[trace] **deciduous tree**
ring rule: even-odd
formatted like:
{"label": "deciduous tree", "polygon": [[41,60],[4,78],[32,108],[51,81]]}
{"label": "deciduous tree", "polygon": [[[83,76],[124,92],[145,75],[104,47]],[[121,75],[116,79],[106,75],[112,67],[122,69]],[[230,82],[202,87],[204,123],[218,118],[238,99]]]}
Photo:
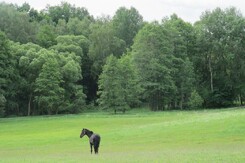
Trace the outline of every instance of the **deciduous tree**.
{"label": "deciduous tree", "polygon": [[129,8],[131,9],[124,8],[126,7],[122,7],[118,9],[113,17],[112,21],[113,27],[115,31],[116,36],[121,39],[125,41],[127,49],[128,48],[131,48],[129,47],[133,44],[133,40],[136,35],[143,25],[143,18],[139,13],[134,7]]}
{"label": "deciduous tree", "polygon": [[35,82],[36,87],[35,90],[36,95],[35,98],[39,106],[42,110],[44,112],[48,112],[46,113],[51,114],[58,113],[59,109],[62,104],[64,100],[64,94],[65,90],[60,86],[63,82],[62,80],[62,76],[58,62],[53,58],[48,58],[50,59],[46,62],[45,62],[38,77]]}
{"label": "deciduous tree", "polygon": [[114,56],[112,55],[107,58],[107,59],[106,63],[103,68],[103,71],[99,78],[99,91],[98,93],[100,97],[98,101],[102,109],[110,110],[111,109],[115,110],[115,112],[119,109],[125,109],[128,107],[125,98],[125,94],[124,90],[122,86],[122,80],[120,72],[120,67],[118,63],[118,59]]}
{"label": "deciduous tree", "polygon": [[172,76],[173,70],[171,67],[173,62],[173,46],[170,41],[169,32],[163,28],[160,24],[156,23],[152,23],[146,25],[140,30],[135,39],[134,44],[132,48],[132,52],[134,63],[140,75],[140,80],[142,85],[145,90],[144,97],[149,103],[152,110],[163,110],[166,105],[170,104],[171,100],[171,96],[175,91],[176,87]]}

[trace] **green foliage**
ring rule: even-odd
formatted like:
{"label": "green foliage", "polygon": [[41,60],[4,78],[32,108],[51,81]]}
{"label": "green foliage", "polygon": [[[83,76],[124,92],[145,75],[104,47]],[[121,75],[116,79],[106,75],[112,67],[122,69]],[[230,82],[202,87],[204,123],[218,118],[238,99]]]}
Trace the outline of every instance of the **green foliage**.
{"label": "green foliage", "polygon": [[117,37],[125,41],[126,45],[127,49],[128,48],[133,44],[133,40],[136,35],[140,29],[143,25],[143,18],[139,13],[134,7],[129,8],[131,9],[124,8],[126,7],[122,7],[118,9],[113,17],[112,21],[115,32]]}
{"label": "green foliage", "polygon": [[67,24],[67,29],[69,32],[69,34],[76,35],[83,35],[87,37],[88,37],[90,33],[90,29],[89,27],[91,23],[91,22],[92,21],[87,18],[82,19],[84,20],[80,20],[80,19],[76,17],[74,18],[69,19],[68,23]]}
{"label": "green foliage", "polygon": [[106,59],[109,55],[113,54],[115,56],[120,57],[123,53],[125,50],[125,42],[114,35],[114,31],[113,30],[112,25],[107,18],[103,19],[102,17],[98,22],[92,25],[91,28],[91,35],[90,33],[89,39],[91,42],[89,47],[89,51],[88,55],[89,57],[93,62],[92,70],[93,76],[96,80],[102,71],[102,68],[106,61]]}
{"label": "green foliage", "polygon": [[79,113],[85,109],[86,107],[86,105],[85,100],[86,96],[83,91],[83,87],[79,86],[77,86],[75,90],[75,95],[74,93],[75,98],[72,100],[72,104],[71,113]]}
{"label": "green foliage", "polygon": [[18,92],[19,83],[18,85],[19,78],[19,74],[17,68],[16,70],[16,65],[17,65],[15,56],[12,54],[11,47],[11,42],[9,41],[4,33],[0,32],[0,93],[2,100],[5,104],[5,113],[8,114],[13,111],[13,112],[17,112],[18,104],[16,95]]}
{"label": "green foliage", "polygon": [[6,32],[5,33],[9,39],[14,41],[24,43],[31,42],[35,41],[35,37],[37,29],[35,28],[37,28],[36,24],[29,22],[29,15],[24,12],[20,12],[12,5],[7,4],[3,2],[1,2],[0,5],[0,16],[1,14],[0,23],[0,30],[4,32]]}
{"label": "green foliage", "polygon": [[0,31],[0,93],[2,94],[6,88],[8,84],[8,80],[11,80],[7,77],[13,73],[13,70],[11,70],[12,60],[11,62],[12,56],[10,53],[9,41],[4,33]]}
{"label": "green foliage", "polygon": [[47,10],[47,14],[51,19],[51,20],[57,24],[60,19],[64,19],[67,23],[68,22],[70,18],[74,18],[75,17],[80,19],[81,20],[85,18],[93,19],[89,14],[89,12],[84,8],[77,8],[66,2],[61,2],[61,4],[56,6],[48,6],[46,10]]}
{"label": "green foliage", "polygon": [[[79,106],[74,105],[73,102],[78,96],[80,101],[84,101],[85,96],[80,93],[76,93],[81,91],[84,87],[78,85],[77,81],[82,80],[81,73],[81,68],[80,66],[81,62],[81,58],[73,53],[66,52],[58,53],[57,51],[44,49],[39,46],[34,44],[29,43],[21,45],[17,44],[12,44],[11,49],[12,51],[17,57],[19,64],[17,67],[19,68],[20,79],[17,83],[18,87],[17,97],[15,101],[24,108],[19,110],[22,114],[26,115],[39,114],[64,113],[74,113],[76,109],[82,110],[83,105]],[[42,69],[43,65],[48,64],[49,60],[51,60],[58,63],[58,67],[52,69],[56,71],[58,69],[61,76],[62,81],[59,86],[63,92],[64,97],[60,98],[55,102],[64,104],[56,108],[49,112],[42,107],[44,106],[37,105],[38,103],[34,97],[37,96],[47,96],[46,93],[50,88],[46,88],[47,90],[36,92],[35,91],[37,88],[36,82],[42,72],[45,74],[45,71]],[[43,85],[43,87],[47,86],[45,82],[50,82],[55,79],[51,79],[47,76],[43,75],[41,80],[39,80],[39,86]],[[44,100],[48,101],[49,99],[42,98],[43,102]],[[57,85],[51,85],[51,86],[55,87]]]}
{"label": "green foliage", "polygon": [[187,103],[193,89],[194,84],[195,80],[195,76],[194,71],[193,64],[189,59],[189,54],[187,53],[190,53],[191,45],[190,41],[188,40],[191,36],[194,30],[190,26],[190,24],[185,22],[174,14],[169,18],[171,19],[165,19],[163,24],[164,28],[168,29],[169,30],[171,34],[170,38],[172,42],[173,46],[173,55],[174,55],[172,68],[173,70],[173,79],[175,83],[176,89],[173,99],[174,103],[174,108],[178,108],[182,109],[187,107]]}
{"label": "green foliage", "polygon": [[65,20],[63,19],[59,19],[59,20],[55,28],[56,34],[57,32],[58,37],[61,35],[67,35],[69,33],[67,28],[67,24]]}
{"label": "green foliage", "polygon": [[196,28],[198,52],[196,54],[194,62],[195,63],[196,71],[200,77],[199,82],[201,87],[210,92],[205,94],[204,98],[208,106],[227,106],[232,104],[236,98],[240,96],[241,87],[237,86],[244,82],[244,69],[242,65],[244,65],[244,45],[243,47],[245,32],[243,28],[245,24],[245,20],[241,13],[234,8],[229,8],[225,10],[220,9],[219,7],[214,10],[209,12],[205,12],[202,16],[200,21],[196,23],[195,28]]}
{"label": "green foliage", "polygon": [[47,48],[51,47],[51,46],[56,44],[56,39],[55,41],[56,36],[54,31],[54,27],[53,27],[49,25],[43,25],[45,26],[41,26],[38,33],[37,34],[37,41],[39,45],[45,48]]}
{"label": "green foliage", "polygon": [[[6,116],[13,115],[27,115],[65,113],[78,113],[84,110],[86,104],[94,105],[99,97],[100,104],[109,102],[107,108],[112,106],[125,108],[137,106],[142,102],[153,110],[176,109],[187,109],[190,101],[195,101],[196,95],[190,96],[195,88],[203,99],[203,107],[217,107],[237,105],[244,105],[245,97],[245,33],[244,29],[245,23],[245,17],[235,8],[229,8],[225,9],[217,8],[213,10],[204,12],[198,21],[193,25],[184,21],[175,14],[165,18],[160,22],[143,22],[143,18],[134,7],[128,8],[120,7],[112,17],[104,16],[94,19],[85,8],[72,5],[66,2],[62,2],[55,6],[48,5],[43,11],[34,10],[27,2],[19,6],[2,2],[0,6],[0,60],[0,94],[2,99],[1,110]],[[53,79],[54,85],[50,84],[54,89],[53,93],[49,93],[46,83],[51,83]],[[49,71],[46,65],[50,65],[54,68]],[[54,75],[55,79],[48,77],[49,73]]]}
{"label": "green foliage", "polygon": [[48,6],[47,11],[48,9],[48,13],[54,23],[55,22],[57,24],[59,19],[64,19],[67,23],[71,15],[72,5],[66,2],[62,2],[60,5],[56,6]]}
{"label": "green foliage", "polygon": [[29,4],[25,2],[25,3],[22,4],[22,6],[18,7],[17,8],[18,11],[21,12],[27,12],[25,13],[29,12],[30,8],[30,5]]}
{"label": "green foliage", "polygon": [[40,13],[36,10],[32,8],[31,8],[28,13],[29,14],[29,18],[30,22],[40,22],[43,18],[41,13]]}
{"label": "green foliage", "polygon": [[193,109],[197,109],[202,107],[204,101],[202,97],[200,96],[196,90],[194,90],[191,94],[191,96],[188,103],[189,107]]}
{"label": "green foliage", "polygon": [[[64,109],[65,111],[69,110],[73,113],[77,113],[82,110],[83,110],[85,103],[84,99],[85,101],[86,96],[83,92],[83,86],[80,86],[81,82],[83,78],[82,74],[84,73],[82,69],[83,68],[83,64],[90,64],[85,62],[84,61],[84,56],[86,56],[88,52],[89,40],[85,37],[81,35],[77,36],[71,35],[66,35],[62,36],[58,36],[56,40],[57,40],[58,44],[50,48],[58,51],[58,52],[63,55],[60,56],[61,60],[63,79],[66,84],[64,84],[64,87],[66,91],[65,99],[67,99],[67,100],[66,104],[68,109]],[[79,107],[78,104],[82,104]]]}
{"label": "green foliage", "polygon": [[145,91],[144,98],[150,103],[150,107],[154,110],[162,110],[171,100],[170,98],[172,93],[176,90],[172,76],[173,71],[170,66],[172,65],[173,59],[172,52],[173,54],[173,47],[169,41],[170,39],[168,34],[169,32],[156,23],[146,25],[140,30],[135,39],[134,46],[133,44],[132,50],[133,60],[139,74],[141,83]]}
{"label": "green foliage", "polygon": [[126,102],[125,99],[125,93],[121,84],[122,80],[120,72],[120,68],[118,63],[118,59],[112,55],[110,56],[109,56],[105,65],[103,68],[103,71],[99,78],[99,93],[100,97],[98,102],[103,109],[111,109],[116,110],[121,109],[125,109],[128,107]]}
{"label": "green foliage", "polygon": [[[19,114],[29,115],[34,114],[33,107],[34,107],[34,103],[32,102],[33,98],[34,90],[34,83],[36,78],[38,77],[42,64],[36,64],[37,62],[37,58],[42,54],[38,52],[43,48],[35,44],[31,43],[21,45],[17,43],[12,43],[11,45],[11,49],[12,53],[16,56],[16,60],[18,61],[18,65],[17,63],[16,68],[17,70],[18,68],[19,80],[15,82],[18,87],[15,89],[18,91],[15,91],[17,97],[13,101],[17,102],[20,107],[20,109],[18,109]],[[8,113],[11,114],[17,114],[15,113]]]}
{"label": "green foliage", "polygon": [[128,106],[133,107],[134,107],[140,104],[139,98],[140,100],[140,95],[142,94],[143,90],[139,80],[139,76],[137,73],[136,69],[133,64],[132,59],[132,55],[130,54],[125,54],[120,58],[118,63],[120,67],[120,71],[119,72],[121,80],[122,88],[124,91],[125,100]]}
{"label": "green foliage", "polygon": [[49,49],[54,49],[58,51],[59,52],[65,52],[74,53],[78,56],[82,58],[84,54],[87,54],[88,52],[89,44],[89,40],[85,37],[81,35],[77,36],[71,35],[64,35],[62,36],[58,36],[56,39],[57,43],[58,44],[53,46]]}
{"label": "green foliage", "polygon": [[3,117],[5,112],[6,99],[3,94],[0,94],[0,117]]}
{"label": "green foliage", "polygon": [[37,78],[35,83],[36,87],[35,92],[36,94],[35,99],[42,110],[43,112],[47,112],[49,114],[55,113],[57,114],[59,110],[60,105],[62,105],[62,101],[64,100],[64,91],[65,91],[61,86],[62,82],[63,83],[61,74],[58,63],[55,59],[50,58],[42,67],[41,71],[38,78]]}
{"label": "green foliage", "polygon": [[103,109],[112,109],[116,111],[117,110],[121,110],[125,111],[126,110],[130,107],[136,106],[139,102],[139,95],[142,91],[141,87],[139,83],[137,74],[132,64],[131,57],[130,55],[125,55],[121,57],[123,58],[118,59],[114,56],[112,55],[107,58],[107,61],[103,68],[102,74],[100,75],[99,80],[99,96],[100,96],[98,101],[100,105]]}

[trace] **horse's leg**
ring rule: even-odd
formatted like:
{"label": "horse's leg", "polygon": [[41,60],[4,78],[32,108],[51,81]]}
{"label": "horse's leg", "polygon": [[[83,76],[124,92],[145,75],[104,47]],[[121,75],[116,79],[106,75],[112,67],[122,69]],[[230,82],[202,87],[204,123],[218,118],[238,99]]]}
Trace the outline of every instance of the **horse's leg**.
{"label": "horse's leg", "polygon": [[96,147],[96,153],[97,155],[99,151],[99,147]]}
{"label": "horse's leg", "polygon": [[90,143],[91,153],[91,155],[93,150],[92,149],[92,145],[93,147],[92,143]]}
{"label": "horse's leg", "polygon": [[99,143],[100,142],[96,141],[94,143],[94,148],[95,154],[98,154]]}
{"label": "horse's leg", "polygon": [[94,147],[95,154],[98,154],[98,148],[95,144]]}

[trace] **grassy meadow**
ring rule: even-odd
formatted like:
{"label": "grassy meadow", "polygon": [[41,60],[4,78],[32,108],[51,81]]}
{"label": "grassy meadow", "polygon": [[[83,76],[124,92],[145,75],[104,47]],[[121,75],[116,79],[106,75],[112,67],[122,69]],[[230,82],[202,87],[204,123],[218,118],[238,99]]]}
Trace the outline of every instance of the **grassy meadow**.
{"label": "grassy meadow", "polygon": [[[85,113],[78,115],[25,117],[0,119],[0,162],[92,162],[121,163],[130,162],[154,162],[152,163],[168,162],[245,162],[245,108],[229,108],[231,109],[213,110],[189,111],[179,111],[151,112],[147,110],[133,110],[125,114],[121,114],[115,115],[104,112],[94,113]],[[91,155],[88,139],[87,137],[79,138],[82,127],[90,129],[100,134],[102,139],[99,151],[99,155]]]}

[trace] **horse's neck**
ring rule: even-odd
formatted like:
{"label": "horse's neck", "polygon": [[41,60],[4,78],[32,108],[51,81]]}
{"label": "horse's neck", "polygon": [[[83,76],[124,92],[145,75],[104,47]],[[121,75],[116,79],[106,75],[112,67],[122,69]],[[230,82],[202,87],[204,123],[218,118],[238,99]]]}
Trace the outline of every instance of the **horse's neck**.
{"label": "horse's neck", "polygon": [[92,136],[93,132],[88,132],[86,135],[90,138]]}

